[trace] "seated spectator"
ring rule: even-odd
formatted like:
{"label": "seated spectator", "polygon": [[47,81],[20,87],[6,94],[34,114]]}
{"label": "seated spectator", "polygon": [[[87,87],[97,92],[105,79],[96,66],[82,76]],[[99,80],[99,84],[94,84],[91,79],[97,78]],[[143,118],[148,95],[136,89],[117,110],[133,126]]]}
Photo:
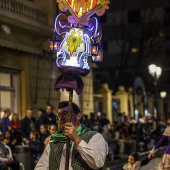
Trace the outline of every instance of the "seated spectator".
{"label": "seated spectator", "polygon": [[27,138],[23,138],[23,140],[26,144],[30,146],[31,152],[31,170],[34,170],[35,166],[38,161],[40,157],[42,152],[41,149],[42,149],[41,147],[41,143],[39,137],[39,133],[36,131],[31,131],[30,134],[30,139],[28,140]]}
{"label": "seated spectator", "polygon": [[118,142],[119,136],[118,137],[119,133],[119,132],[115,130],[115,126],[113,124],[109,126],[111,127],[110,128],[109,131],[112,136],[113,142],[115,146],[114,153],[114,159],[120,159],[119,155],[120,151],[120,147]]}
{"label": "seated spectator", "polygon": [[48,130],[48,126],[44,124],[43,124],[41,125],[40,126],[40,139],[42,146],[42,152],[44,149],[44,142],[47,137],[50,136],[50,132]]}
{"label": "seated spectator", "polygon": [[12,121],[11,119],[10,125],[12,129],[11,132],[13,137],[14,135],[17,139],[17,143],[20,144],[21,142],[20,127],[20,121],[17,113],[14,113],[12,116]]}
{"label": "seated spectator", "polygon": [[128,163],[127,163],[123,166],[122,170],[140,170],[141,167],[145,165],[150,161],[149,157],[142,161],[139,161],[138,158],[138,154],[136,153],[131,153],[128,157]]}
{"label": "seated spectator", "polygon": [[14,151],[16,144],[17,146],[17,139],[14,137],[12,137],[10,131],[6,131],[5,133],[4,131],[4,140],[3,138],[4,143],[10,147],[12,151],[13,149]]}
{"label": "seated spectator", "polygon": [[142,147],[139,148],[139,151],[144,151],[148,150],[147,145],[148,147],[148,144],[150,141],[151,140],[149,132],[147,128],[146,124],[141,124],[139,128],[137,129],[137,133],[140,143],[138,144],[143,143]]}
{"label": "seated spectator", "polygon": [[131,117],[130,122],[128,123],[132,124],[136,124],[137,123],[137,119],[136,121],[135,117]]}
{"label": "seated spectator", "polygon": [[101,133],[102,132],[102,128],[99,122],[95,121],[93,124],[92,129],[93,131],[97,131]]}
{"label": "seated spectator", "polygon": [[87,127],[91,129],[92,127],[92,123],[90,119],[87,117],[89,116],[84,114],[83,117],[83,124]]}
{"label": "seated spectator", "polygon": [[103,130],[102,135],[108,144],[109,150],[109,155],[113,161],[113,158],[114,154],[113,154],[116,147],[116,146],[112,137],[112,135],[109,131],[109,129],[107,125],[106,124],[103,128]]}
{"label": "seated spectator", "polygon": [[0,143],[0,170],[8,170],[8,167],[12,168],[12,170],[17,170],[21,169],[19,167],[19,162],[14,159],[11,157],[10,156],[5,146],[5,142],[4,144],[1,140]]}
{"label": "seated spectator", "polygon": [[102,127],[104,127],[106,124],[107,126],[110,125],[110,121],[109,120],[106,116],[106,113],[102,113],[101,118],[99,122]]}
{"label": "seated spectator", "polygon": [[49,132],[50,132],[50,136],[47,137],[44,142],[44,148],[47,146],[50,141],[51,135],[55,133],[57,131],[57,127],[54,125],[50,125]]}

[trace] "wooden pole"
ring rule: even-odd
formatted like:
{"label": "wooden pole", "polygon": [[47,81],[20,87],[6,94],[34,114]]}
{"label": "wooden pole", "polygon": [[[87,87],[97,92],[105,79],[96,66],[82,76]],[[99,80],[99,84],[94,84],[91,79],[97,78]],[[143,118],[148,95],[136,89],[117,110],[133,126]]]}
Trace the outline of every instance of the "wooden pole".
{"label": "wooden pole", "polygon": [[[71,122],[71,113],[72,107],[73,93],[73,89],[69,89],[69,94],[68,109],[68,117],[67,122]],[[66,147],[66,159],[65,166],[65,170],[69,170],[69,164],[70,150],[70,140],[67,136]]]}

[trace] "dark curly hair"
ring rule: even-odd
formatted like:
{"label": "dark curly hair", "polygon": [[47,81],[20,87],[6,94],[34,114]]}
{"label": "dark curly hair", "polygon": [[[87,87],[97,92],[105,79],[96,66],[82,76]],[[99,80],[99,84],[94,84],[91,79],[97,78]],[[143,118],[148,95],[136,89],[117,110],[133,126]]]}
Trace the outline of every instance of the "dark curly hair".
{"label": "dark curly hair", "polygon": [[[81,112],[79,107],[77,105],[77,103],[76,105],[73,101],[72,104],[72,109],[75,115],[76,114],[77,114]],[[68,101],[63,101],[58,104],[58,109],[65,108],[63,107],[68,107]]]}
{"label": "dark curly hair", "polygon": [[[74,114],[77,114],[81,112],[79,107],[78,106],[78,105],[73,102],[72,103],[72,110]],[[68,107],[68,101],[63,101],[59,103],[57,108],[60,109],[66,107]],[[82,117],[80,121],[81,123],[82,121]]]}

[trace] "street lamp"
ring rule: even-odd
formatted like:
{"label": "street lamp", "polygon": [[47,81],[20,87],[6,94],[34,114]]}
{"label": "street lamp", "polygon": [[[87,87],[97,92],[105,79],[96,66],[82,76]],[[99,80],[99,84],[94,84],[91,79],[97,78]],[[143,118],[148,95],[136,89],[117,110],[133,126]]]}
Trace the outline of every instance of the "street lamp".
{"label": "street lamp", "polygon": [[148,66],[149,72],[153,77],[154,79],[154,83],[155,95],[154,108],[155,106],[154,112],[156,115],[158,120],[160,120],[160,115],[158,113],[158,102],[157,87],[157,82],[159,78],[160,77],[162,72],[162,68],[155,65],[156,64],[152,64]]}
{"label": "street lamp", "polygon": [[164,99],[166,97],[167,93],[166,91],[161,91],[160,94],[161,98]]}

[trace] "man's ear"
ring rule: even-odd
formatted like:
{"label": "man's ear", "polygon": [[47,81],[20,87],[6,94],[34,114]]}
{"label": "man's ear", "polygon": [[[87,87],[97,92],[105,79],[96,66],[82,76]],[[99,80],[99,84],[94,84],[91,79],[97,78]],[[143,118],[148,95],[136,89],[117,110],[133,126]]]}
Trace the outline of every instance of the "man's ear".
{"label": "man's ear", "polygon": [[82,114],[79,112],[77,115],[77,119],[80,121],[82,118]]}

